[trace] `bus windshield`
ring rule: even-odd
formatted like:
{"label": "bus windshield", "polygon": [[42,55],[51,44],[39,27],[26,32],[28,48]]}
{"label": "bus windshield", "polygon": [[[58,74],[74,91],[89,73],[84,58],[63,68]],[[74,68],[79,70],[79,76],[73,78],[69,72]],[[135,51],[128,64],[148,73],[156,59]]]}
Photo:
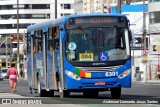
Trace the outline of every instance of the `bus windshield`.
{"label": "bus windshield", "polygon": [[93,27],[87,28],[83,28],[79,27],[76,29],[71,29],[67,30],[66,50],[66,56],[69,61],[85,61],[89,62],[96,61],[108,61],[119,60],[128,59],[130,55],[129,48],[129,36],[128,30],[127,28],[117,27],[97,27],[91,28]]}

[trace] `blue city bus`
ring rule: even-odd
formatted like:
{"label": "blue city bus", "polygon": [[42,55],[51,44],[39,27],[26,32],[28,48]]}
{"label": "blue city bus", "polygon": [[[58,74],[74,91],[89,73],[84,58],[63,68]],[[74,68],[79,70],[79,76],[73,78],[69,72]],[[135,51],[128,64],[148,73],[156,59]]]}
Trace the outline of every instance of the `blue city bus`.
{"label": "blue city bus", "polygon": [[100,91],[110,91],[112,98],[120,98],[121,94],[121,88],[131,88],[131,55],[130,48],[131,32],[129,27],[130,25],[129,21],[125,15],[119,14],[104,14],[96,13],[98,14],[93,14],[71,15],[37,24],[33,25],[27,27],[27,68],[28,80],[31,88],[37,90],[38,96],[54,96],[54,92],[57,91],[60,93],[60,97],[69,97],[71,92],[83,92],[84,97],[97,97]]}

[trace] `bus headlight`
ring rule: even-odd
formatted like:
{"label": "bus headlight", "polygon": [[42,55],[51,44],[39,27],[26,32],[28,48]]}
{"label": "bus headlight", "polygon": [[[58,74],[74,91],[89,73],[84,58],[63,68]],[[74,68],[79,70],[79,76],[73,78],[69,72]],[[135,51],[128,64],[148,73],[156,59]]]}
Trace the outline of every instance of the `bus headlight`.
{"label": "bus headlight", "polygon": [[130,70],[127,70],[123,72],[117,77],[119,78],[123,78],[129,74],[130,72]]}
{"label": "bus headlight", "polygon": [[79,76],[72,72],[67,70],[65,70],[66,74],[70,77],[76,80],[80,80],[81,78]]}

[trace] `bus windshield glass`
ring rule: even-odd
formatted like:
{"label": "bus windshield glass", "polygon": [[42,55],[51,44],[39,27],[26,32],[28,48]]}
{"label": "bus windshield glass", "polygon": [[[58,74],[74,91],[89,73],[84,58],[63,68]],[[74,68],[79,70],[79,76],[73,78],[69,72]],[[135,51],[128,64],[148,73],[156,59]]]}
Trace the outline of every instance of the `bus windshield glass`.
{"label": "bus windshield glass", "polygon": [[128,29],[124,27],[86,27],[88,28],[83,28],[71,29],[67,30],[66,50],[66,56],[69,61],[85,61],[89,62],[98,61],[108,61],[119,60],[128,59],[130,55],[129,48],[129,41],[128,34],[129,36]]}

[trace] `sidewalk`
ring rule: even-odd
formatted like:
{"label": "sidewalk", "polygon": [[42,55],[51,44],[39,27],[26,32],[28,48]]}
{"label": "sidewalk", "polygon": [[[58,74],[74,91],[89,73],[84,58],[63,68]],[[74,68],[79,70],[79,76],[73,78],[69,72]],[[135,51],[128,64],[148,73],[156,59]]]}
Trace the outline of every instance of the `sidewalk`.
{"label": "sidewalk", "polygon": [[160,84],[160,80],[148,80],[144,83],[153,84]]}
{"label": "sidewalk", "polygon": [[156,85],[160,85],[160,80],[148,80],[144,81],[133,81],[133,83],[140,84],[147,84]]}

